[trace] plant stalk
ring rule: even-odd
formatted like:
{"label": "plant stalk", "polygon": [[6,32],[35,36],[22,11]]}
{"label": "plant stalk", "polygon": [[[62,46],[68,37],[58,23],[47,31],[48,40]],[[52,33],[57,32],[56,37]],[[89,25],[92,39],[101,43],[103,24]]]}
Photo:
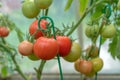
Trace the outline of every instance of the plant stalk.
{"label": "plant stalk", "polygon": [[[11,48],[8,46],[4,44],[0,44],[0,46],[2,46],[5,51],[11,54],[12,55],[10,55],[13,62],[16,68],[16,70],[24,79],[25,80],[29,80],[22,71],[19,66],[17,62],[16,63],[15,54],[14,55],[12,50],[14,50],[14,52],[16,52],[15,49]],[[4,39],[2,40],[6,41]],[[7,42],[5,42],[5,43],[6,43]]]}
{"label": "plant stalk", "polygon": [[37,80],[41,80],[43,69],[45,65],[46,61],[47,60],[41,60],[41,63],[38,69],[35,69],[35,70],[37,74]]}
{"label": "plant stalk", "polygon": [[16,69],[15,69],[24,79],[25,80],[29,80],[24,74],[20,68],[18,64],[15,59],[15,55],[13,55],[12,58],[13,61],[15,66],[16,66]]}

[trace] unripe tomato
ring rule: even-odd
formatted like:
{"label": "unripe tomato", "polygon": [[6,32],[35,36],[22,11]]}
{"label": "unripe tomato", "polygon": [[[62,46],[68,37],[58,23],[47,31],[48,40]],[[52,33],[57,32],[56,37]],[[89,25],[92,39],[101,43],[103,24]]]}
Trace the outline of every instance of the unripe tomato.
{"label": "unripe tomato", "polygon": [[10,31],[9,30],[7,27],[0,26],[0,37],[7,37],[8,36]]}
{"label": "unripe tomato", "polygon": [[33,43],[30,42],[26,40],[22,41],[18,46],[18,50],[21,55],[26,56],[27,56],[33,53]]}
{"label": "unripe tomato", "polygon": [[[92,46],[88,46],[88,48],[86,49],[86,53],[89,55],[89,57],[92,57],[93,58],[93,57],[97,57],[98,56],[98,47],[97,46],[94,46],[92,47]],[[92,49],[91,49],[92,48]]]}
{"label": "unripe tomato", "polygon": [[100,71],[103,67],[103,62],[102,58],[98,57],[90,60],[92,62],[93,66],[93,71],[96,72]]}
{"label": "unripe tomato", "polygon": [[120,11],[120,0],[119,0],[117,4],[117,7]]}
{"label": "unripe tomato", "polygon": [[39,15],[40,10],[34,3],[34,1],[24,1],[26,2],[22,3],[22,12],[24,16],[28,18],[32,18],[37,17],[38,13]]}
{"label": "unripe tomato", "polygon": [[79,58],[80,58],[82,50],[81,49],[80,44],[76,42],[72,42],[72,46],[70,51],[68,55],[62,58],[65,60],[69,62],[73,62],[77,60]]}
{"label": "unripe tomato", "polygon": [[97,33],[99,32],[99,26],[98,25],[94,25],[92,26],[88,25],[85,30],[85,32],[86,36],[90,38],[94,38],[97,37]]}
{"label": "unripe tomato", "polygon": [[28,58],[33,61],[39,60],[40,59],[33,54],[35,53],[33,53],[29,55],[28,54]]}
{"label": "unripe tomato", "polygon": [[36,55],[39,59],[48,60],[53,59],[58,53],[59,46],[58,45],[57,41],[55,39],[51,38],[39,37],[41,38],[38,38],[34,44],[34,49],[33,47],[34,51],[35,57]]}
{"label": "unripe tomato", "polygon": [[59,52],[60,56],[64,57],[68,55],[70,51],[72,43],[70,38],[66,36],[58,36],[56,37],[59,47]]}
{"label": "unripe tomato", "polygon": [[114,25],[112,24],[108,25],[103,26],[103,27],[100,33],[102,37],[107,38],[112,38],[116,33],[116,29]]}
{"label": "unripe tomato", "polygon": [[90,73],[92,70],[93,66],[91,61],[83,60],[81,60],[79,64],[79,69],[81,73],[86,74]]}
{"label": "unripe tomato", "polygon": [[[29,31],[30,35],[36,34],[34,36],[35,40],[36,39],[44,35],[44,33],[40,30],[36,33],[35,33],[38,29],[38,20],[36,20],[32,22],[29,28]],[[42,29],[46,29],[46,25],[49,23],[47,21],[43,19],[42,21],[41,19],[40,26]]]}
{"label": "unripe tomato", "polygon": [[93,71],[93,69],[90,73],[86,74],[85,75],[85,76],[90,77],[94,77],[94,76],[96,72]]}
{"label": "unripe tomato", "polygon": [[45,9],[49,8],[49,7],[52,3],[53,0],[34,0],[34,2],[37,7],[41,9]]}

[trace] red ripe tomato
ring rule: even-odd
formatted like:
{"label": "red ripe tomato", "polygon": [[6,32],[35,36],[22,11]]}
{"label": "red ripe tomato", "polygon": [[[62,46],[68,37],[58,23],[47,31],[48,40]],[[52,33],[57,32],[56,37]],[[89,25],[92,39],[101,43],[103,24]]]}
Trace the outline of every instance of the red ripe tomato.
{"label": "red ripe tomato", "polygon": [[33,43],[30,42],[26,40],[22,41],[18,46],[18,51],[19,51],[21,55],[26,56],[27,56],[33,53]]}
{"label": "red ripe tomato", "polygon": [[57,55],[59,47],[57,41],[56,40],[52,38],[51,38],[42,37],[38,38],[34,44],[34,49],[33,47],[34,53],[38,58],[45,60],[49,60],[53,58]]}
{"label": "red ripe tomato", "polygon": [[70,38],[66,36],[58,36],[56,37],[59,47],[59,52],[60,56],[62,56],[63,57],[68,55],[71,49],[72,42]]}
{"label": "red ripe tomato", "polygon": [[[31,36],[32,35],[38,30],[38,20],[36,20],[33,22],[32,23],[29,28],[29,32]],[[46,24],[48,24],[48,22],[47,21],[43,19],[42,21],[41,19],[40,26],[41,28],[46,29]],[[35,39],[36,39],[44,35],[44,33],[40,30],[34,35]]]}
{"label": "red ripe tomato", "polygon": [[91,72],[93,67],[92,62],[90,61],[85,60],[81,60],[79,64],[79,71],[84,74],[87,74]]}
{"label": "red ripe tomato", "polygon": [[0,37],[7,37],[9,34],[9,29],[6,27],[0,27]]}

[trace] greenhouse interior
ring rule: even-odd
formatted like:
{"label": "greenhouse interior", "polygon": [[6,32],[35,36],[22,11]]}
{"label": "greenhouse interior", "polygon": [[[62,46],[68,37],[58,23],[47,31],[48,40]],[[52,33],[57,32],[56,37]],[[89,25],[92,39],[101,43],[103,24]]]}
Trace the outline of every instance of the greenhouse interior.
{"label": "greenhouse interior", "polygon": [[120,19],[120,0],[0,0],[0,80],[120,80]]}

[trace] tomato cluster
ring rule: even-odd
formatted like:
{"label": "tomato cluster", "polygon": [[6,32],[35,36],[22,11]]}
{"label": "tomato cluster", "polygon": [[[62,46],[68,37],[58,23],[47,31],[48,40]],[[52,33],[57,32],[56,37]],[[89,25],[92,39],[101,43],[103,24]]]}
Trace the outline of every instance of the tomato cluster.
{"label": "tomato cluster", "polygon": [[93,58],[89,60],[81,59],[77,59],[79,60],[75,61],[74,66],[75,70],[85,75],[85,76],[92,77],[94,76],[96,72],[100,71],[103,67],[103,62],[102,58],[98,57],[94,58]]}
{"label": "tomato cluster", "polygon": [[114,25],[115,24],[110,23],[112,24],[105,24],[100,31],[100,27],[97,25],[91,25],[93,26],[89,25],[87,26],[85,30],[85,32],[86,36],[92,39],[94,39],[94,38],[99,36],[97,35],[100,35],[104,38],[110,38],[114,37],[114,36],[116,33],[116,29]]}
{"label": "tomato cluster", "polygon": [[25,17],[30,18],[34,18],[38,16],[41,10],[41,9],[45,9],[49,8],[52,3],[52,0],[25,0],[22,4],[22,12]]}
{"label": "tomato cluster", "polygon": [[[70,38],[66,36],[63,36],[57,35],[55,40],[53,37],[53,34],[51,34],[51,30],[48,34],[52,36],[45,35],[48,33],[43,31],[44,30],[46,30],[49,26],[46,25],[50,24],[47,20],[43,19],[41,19],[40,24],[40,28],[39,30],[38,24],[38,20],[33,21],[30,25],[29,30],[29,32],[31,36],[34,40],[34,42],[26,41],[26,40],[22,42],[18,45],[18,49],[21,55],[26,56],[28,56],[29,59],[36,60],[40,59],[45,60],[49,60],[55,58],[58,54],[62,57],[67,56],[69,53],[71,49],[72,42]],[[35,59],[31,59],[33,58],[31,56],[37,57]]]}

